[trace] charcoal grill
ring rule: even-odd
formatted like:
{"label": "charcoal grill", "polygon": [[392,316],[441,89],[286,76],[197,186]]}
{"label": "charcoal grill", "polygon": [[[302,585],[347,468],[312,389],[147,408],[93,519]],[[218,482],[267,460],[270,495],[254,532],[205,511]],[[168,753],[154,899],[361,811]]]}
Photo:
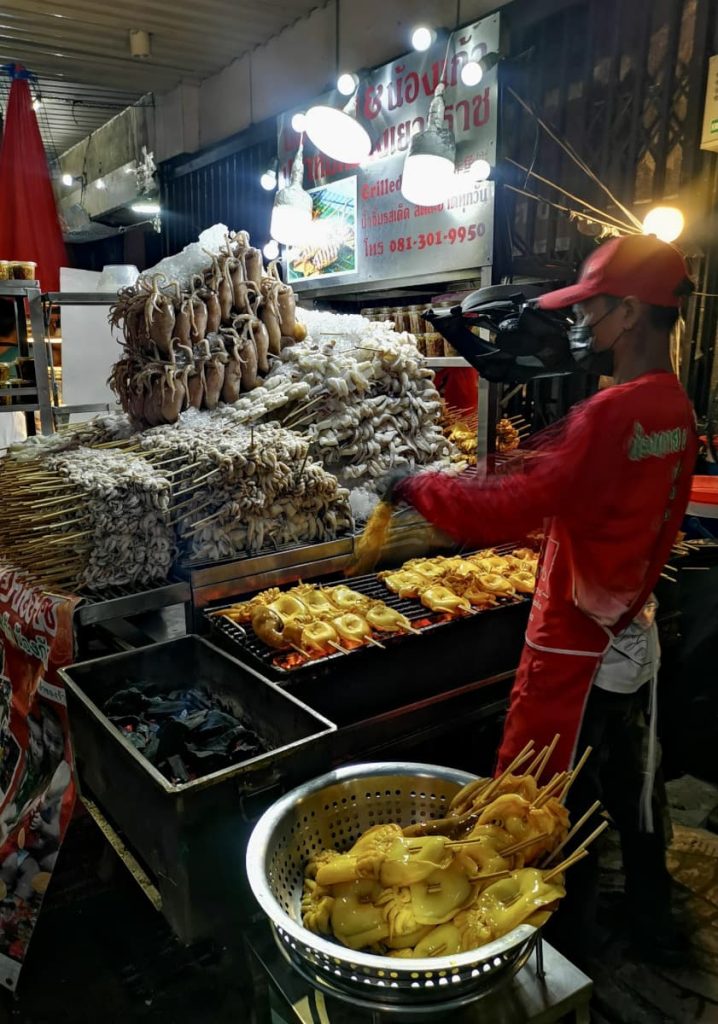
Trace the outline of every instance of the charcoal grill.
{"label": "charcoal grill", "polygon": [[381,634],[382,649],[368,644],[346,653],[335,652],[291,666],[292,652],[279,652],[260,641],[250,627],[246,629],[220,614],[224,606],[216,607],[205,613],[215,641],[239,659],[339,725],[348,725],[460,685],[509,671],[517,665],[531,601],[523,597],[501,599],[495,607],[474,612],[459,618],[430,612],[418,599],[403,598],[391,592],[374,574],[343,580],[350,588],[368,597],[382,601],[408,618],[420,634]]}

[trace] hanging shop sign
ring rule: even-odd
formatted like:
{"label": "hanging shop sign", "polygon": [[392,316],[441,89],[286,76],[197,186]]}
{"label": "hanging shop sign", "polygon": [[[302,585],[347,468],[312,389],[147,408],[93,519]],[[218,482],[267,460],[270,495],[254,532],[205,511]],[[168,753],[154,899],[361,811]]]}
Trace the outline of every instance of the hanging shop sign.
{"label": "hanging shop sign", "polygon": [[[305,244],[285,250],[286,278],[298,292],[375,281],[389,282],[411,278],[450,279],[456,272],[474,270],[492,263],[493,241],[494,189],[492,182],[476,182],[469,169],[479,158],[495,164],[497,128],[497,68],[487,71],[478,85],[466,87],[461,78],[461,67],[499,49],[499,14],[495,14],[460,30],[423,53],[414,52],[368,74],[360,83],[357,98],[357,116],[371,134],[372,152],[360,166],[340,163],[317,150],[306,137],[304,141],[304,186],[313,200],[313,226]],[[429,106],[438,83],[445,82],[445,122],[456,136],[456,169],[450,193],[434,206],[415,206],[404,198],[401,191],[404,163],[412,136],[425,127]],[[287,182],[301,136],[291,127],[296,110],[281,116],[278,123],[280,169],[280,185]],[[334,92],[315,102],[338,108],[345,107],[347,99]]]}
{"label": "hanging shop sign", "polygon": [[57,671],[73,661],[72,600],[49,595],[28,585],[14,570],[0,566],[0,984],[14,990],[72,812],[75,798],[64,687]]}

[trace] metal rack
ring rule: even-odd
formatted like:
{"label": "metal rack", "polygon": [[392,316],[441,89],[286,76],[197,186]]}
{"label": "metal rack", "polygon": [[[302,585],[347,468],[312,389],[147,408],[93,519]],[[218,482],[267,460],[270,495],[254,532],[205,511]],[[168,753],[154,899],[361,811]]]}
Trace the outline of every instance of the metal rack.
{"label": "metal rack", "polygon": [[92,306],[110,305],[116,298],[115,293],[85,293],[59,292],[41,293],[39,281],[1,281],[0,286],[0,297],[27,301],[29,309],[33,343],[33,357],[35,369],[35,387],[0,387],[0,397],[20,397],[30,399],[17,404],[0,405],[0,412],[22,412],[32,414],[38,412],[40,417],[40,428],[43,435],[54,434],[56,422],[75,412],[99,412],[108,410],[106,405],[60,406],[55,389],[51,387],[52,359],[49,340],[46,331],[46,312],[48,306],[65,304]]}

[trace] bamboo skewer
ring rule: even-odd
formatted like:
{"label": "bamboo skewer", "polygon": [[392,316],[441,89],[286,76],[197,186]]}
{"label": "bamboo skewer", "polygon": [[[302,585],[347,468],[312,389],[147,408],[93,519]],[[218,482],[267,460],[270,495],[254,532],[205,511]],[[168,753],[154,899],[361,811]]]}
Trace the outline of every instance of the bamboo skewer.
{"label": "bamboo skewer", "polygon": [[599,810],[601,806],[600,801],[595,801],[593,805],[586,811],[570,830],[566,837],[549,856],[546,862],[546,865],[550,864],[561,850],[572,840],[580,829],[591,816]]}
{"label": "bamboo skewer", "polygon": [[529,741],[523,749],[510,763],[505,770],[486,787],[482,793],[478,806],[488,803],[493,794],[499,787],[504,780],[531,757],[534,752],[533,747],[533,741]]}
{"label": "bamboo skewer", "polygon": [[536,799],[533,803],[534,808],[540,808],[564,786],[569,773],[563,772],[557,774],[551,782],[540,791]]}
{"label": "bamboo skewer", "polygon": [[564,803],[571,787],[580,773],[593,750],[592,746],[588,746],[579,760],[575,768],[569,773],[569,777],[563,789],[559,798],[560,802]]}
{"label": "bamboo skewer", "polygon": [[575,854],[568,858],[562,863],[543,876],[544,882],[549,882],[555,877],[560,874],[562,874],[571,867],[589,855],[588,850],[584,850],[580,853]]}
{"label": "bamboo skewer", "polygon": [[560,734],[556,734],[548,748],[545,755],[541,760],[534,773],[533,773],[537,783],[550,760],[560,739]]}

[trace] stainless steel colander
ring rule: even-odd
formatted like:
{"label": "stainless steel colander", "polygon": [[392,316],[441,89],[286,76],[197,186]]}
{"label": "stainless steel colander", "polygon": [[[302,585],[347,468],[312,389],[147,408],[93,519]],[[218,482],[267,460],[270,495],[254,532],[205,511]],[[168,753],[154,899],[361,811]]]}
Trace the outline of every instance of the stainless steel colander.
{"label": "stainless steel colander", "polygon": [[452,956],[418,959],[393,958],[354,951],[311,932],[302,926],[300,907],[306,861],[318,851],[328,847],[346,851],[370,826],[394,822],[405,826],[427,819],[443,817],[454,794],[474,776],[434,765],[386,762],[348,766],[313,780],[289,793],[270,807],[258,822],[250,838],[247,853],[247,872],[254,895],[271,921],[277,943],[286,958],[312,984],[358,1005],[415,1011],[442,1003],[460,1005],[486,993],[515,974],[526,963],[539,934],[534,927],[524,924],[498,940],[474,950]]}

